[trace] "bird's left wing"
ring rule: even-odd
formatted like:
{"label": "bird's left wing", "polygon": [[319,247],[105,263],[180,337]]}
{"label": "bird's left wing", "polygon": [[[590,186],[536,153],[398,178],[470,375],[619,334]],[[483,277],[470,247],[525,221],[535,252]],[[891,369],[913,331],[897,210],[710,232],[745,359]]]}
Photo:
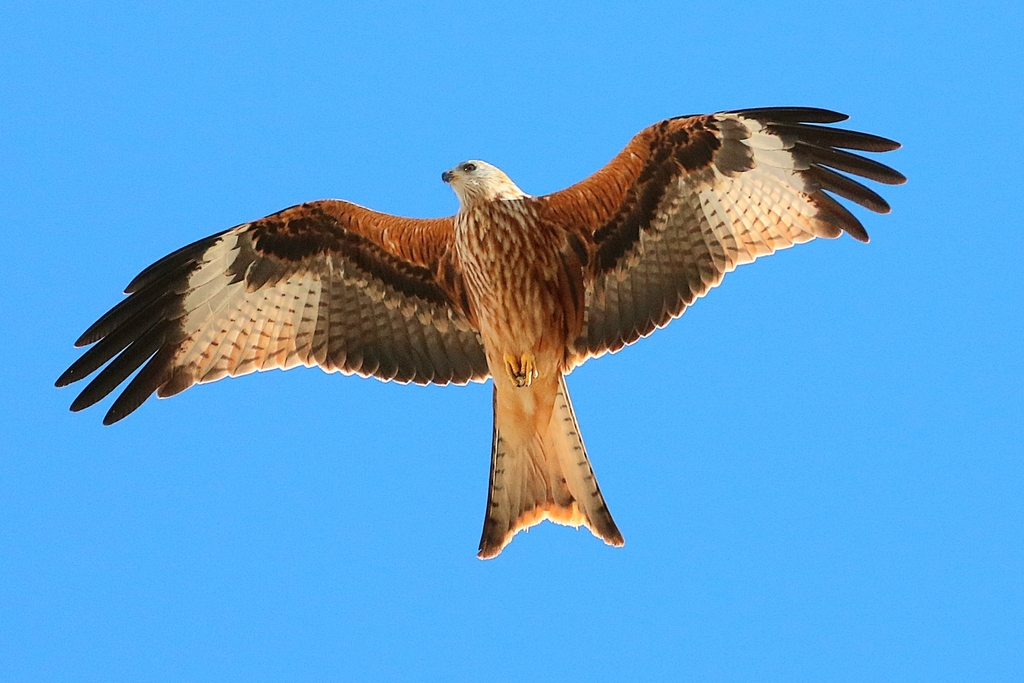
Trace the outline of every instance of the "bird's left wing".
{"label": "bird's left wing", "polygon": [[319,365],[322,369],[404,382],[448,384],[487,379],[488,370],[478,332],[468,317],[460,279],[449,258],[453,228],[452,218],[420,220],[386,215],[343,201],[325,200],[299,205],[196,242],[170,254],[140,273],[125,289],[130,296],[99,319],[76,341],[77,346],[93,345],[56,382],[60,387],[84,378],[107,364],[72,404],[72,410],[85,409],[113,391],[137,369],[142,368],[113,403],[103,422],[109,425],[132,412],[154,392],[166,398],[195,384],[267,369]]}
{"label": "bird's left wing", "polygon": [[537,200],[543,218],[566,228],[570,246],[589,267],[590,279],[586,290],[583,334],[575,343],[575,362],[616,350],[666,324],[713,287],[736,266],[815,237],[837,237],[844,231],[865,242],[869,237],[860,222],[829,193],[885,214],[890,206],[872,190],[842,174],[848,173],[891,185],[906,181],[900,173],[875,161],[843,150],[882,152],[898,149],[898,143],[880,137],[821,125],[845,120],[845,115],[813,108],[768,108],[668,119],[643,130],[607,165],[583,182]]}

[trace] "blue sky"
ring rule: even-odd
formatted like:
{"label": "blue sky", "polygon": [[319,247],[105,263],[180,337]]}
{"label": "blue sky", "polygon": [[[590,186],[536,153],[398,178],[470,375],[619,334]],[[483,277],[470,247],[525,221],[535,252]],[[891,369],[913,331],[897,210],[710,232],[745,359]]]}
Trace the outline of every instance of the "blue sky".
{"label": "blue sky", "polygon": [[[7,3],[0,27],[0,199],[4,208],[3,349],[0,390],[0,679],[7,681],[405,680],[1000,681],[1024,679],[1024,290],[1020,179],[1024,15],[1014,3],[703,3],[603,3],[307,4]],[[817,241],[741,268],[679,320],[627,350],[580,367],[568,380],[601,486],[628,544],[615,551],[584,532],[546,524],[520,535],[494,562],[475,559],[486,494],[491,423],[490,386],[410,388],[307,370],[264,373],[195,388],[168,401],[153,400],[116,427],[101,427],[103,407],[71,415],[72,390],[54,390],[53,381],[77,355],[71,344],[146,264],[187,242],[305,200],[335,196],[401,215],[434,216],[454,213],[457,201],[438,174],[466,157],[491,160],[533,195],[554,191],[598,169],[642,127],[668,116],[771,104],[821,106],[852,114],[847,126],[900,140],[905,148],[883,158],[910,177],[908,185],[882,190],[895,209],[888,217],[860,212],[873,242]]]}

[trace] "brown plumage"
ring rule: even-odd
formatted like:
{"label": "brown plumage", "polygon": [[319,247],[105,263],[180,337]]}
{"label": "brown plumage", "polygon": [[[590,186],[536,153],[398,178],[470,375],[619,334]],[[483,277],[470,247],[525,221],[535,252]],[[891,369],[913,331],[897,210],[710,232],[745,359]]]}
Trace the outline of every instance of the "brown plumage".
{"label": "brown plumage", "polygon": [[821,109],[771,108],[668,119],[641,131],[609,164],[587,179],[553,195],[527,196],[502,171],[481,161],[466,162],[443,174],[461,200],[455,217],[424,220],[390,216],[334,199],[303,204],[188,245],[148,267],[127,286],[128,297],[88,328],[76,345],[93,345],[56,382],[61,387],[100,370],[71,406],[78,411],[102,399],[141,367],[107,412],[106,425],[125,417],[153,393],[168,397],[194,384],[266,369],[303,365],[403,382],[457,384],[494,378],[494,421],[490,489],[479,556],[496,556],[516,532],[544,519],[587,528],[610,545],[623,543],[594,477],[563,377],[585,359],[614,351],[666,324],[738,265],[815,237],[836,237],[843,232],[867,242],[865,228],[832,194],[883,214],[890,209],[882,198],[844,173],[894,185],[906,181],[896,170],[845,150],[883,152],[900,145],[878,136],[826,127],[847,117]]}

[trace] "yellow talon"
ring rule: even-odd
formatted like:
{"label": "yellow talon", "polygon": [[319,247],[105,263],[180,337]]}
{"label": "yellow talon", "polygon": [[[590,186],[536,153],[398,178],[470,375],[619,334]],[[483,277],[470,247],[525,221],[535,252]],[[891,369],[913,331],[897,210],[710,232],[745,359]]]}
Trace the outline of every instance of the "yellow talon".
{"label": "yellow talon", "polygon": [[503,357],[505,368],[512,382],[518,387],[522,387],[529,386],[538,375],[533,354],[527,353],[523,354],[520,359],[511,354],[506,353]]}
{"label": "yellow talon", "polygon": [[522,356],[520,367],[523,378],[523,383],[518,386],[529,386],[532,382],[536,378],[540,375],[537,370],[534,356],[530,353],[527,353]]}

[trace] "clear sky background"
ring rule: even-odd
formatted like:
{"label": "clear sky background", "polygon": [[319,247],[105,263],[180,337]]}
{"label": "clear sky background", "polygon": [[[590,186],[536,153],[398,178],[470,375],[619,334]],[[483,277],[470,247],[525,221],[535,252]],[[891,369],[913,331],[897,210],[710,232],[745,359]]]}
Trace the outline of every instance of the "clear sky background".
{"label": "clear sky background", "polygon": [[[389,680],[1024,681],[1024,241],[1021,198],[1024,15],[1018,3],[554,3],[289,3],[4,3],[0,23],[0,191],[3,255],[0,390],[0,681],[249,681]],[[491,429],[490,386],[412,388],[309,370],[270,372],[198,387],[167,401],[152,400],[114,428],[99,424],[106,406],[69,414],[75,389],[53,389],[53,380],[79,355],[71,344],[145,265],[187,242],[305,200],[336,196],[399,215],[447,216],[458,204],[439,172],[466,158],[486,158],[535,195],[560,189],[601,167],[642,127],[668,116],[771,104],[821,106],[852,114],[847,126],[900,140],[905,148],[881,158],[909,176],[907,186],[880,189],[895,208],[889,217],[860,212],[873,242],[817,241],[741,268],[679,320],[629,349],[579,368],[568,380],[598,478],[627,544],[609,549],[586,532],[545,524],[518,536],[496,561],[475,559],[486,497]]]}

